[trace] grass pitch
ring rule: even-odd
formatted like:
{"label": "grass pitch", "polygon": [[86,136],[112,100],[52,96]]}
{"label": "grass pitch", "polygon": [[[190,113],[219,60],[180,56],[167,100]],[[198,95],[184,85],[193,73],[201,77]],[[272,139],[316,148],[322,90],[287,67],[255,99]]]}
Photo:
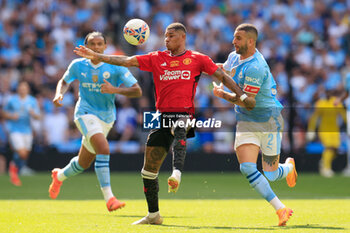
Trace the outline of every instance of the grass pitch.
{"label": "grass pitch", "polygon": [[179,192],[175,194],[168,194],[166,182],[168,175],[163,173],[160,177],[160,207],[161,213],[164,218],[164,226],[134,226],[130,224],[146,215],[147,209],[142,190],[142,181],[138,173],[114,173],[111,178],[113,190],[120,200],[124,200],[127,204],[125,208],[112,213],[108,213],[98,186],[97,179],[93,173],[82,174],[68,180],[63,184],[61,193],[57,200],[49,200],[47,192],[51,174],[47,173],[22,178],[23,187],[15,187],[8,183],[8,176],[0,176],[0,232],[58,232],[62,233],[69,232],[141,232],[199,232],[332,232],[350,232],[350,179],[338,176],[330,179],[326,179],[313,174],[301,174],[297,186],[292,189],[288,188],[284,181],[272,183],[273,189],[283,202],[294,210],[294,214],[286,227],[277,227],[278,218],[273,209],[266,201],[260,198],[239,173],[185,173]]}

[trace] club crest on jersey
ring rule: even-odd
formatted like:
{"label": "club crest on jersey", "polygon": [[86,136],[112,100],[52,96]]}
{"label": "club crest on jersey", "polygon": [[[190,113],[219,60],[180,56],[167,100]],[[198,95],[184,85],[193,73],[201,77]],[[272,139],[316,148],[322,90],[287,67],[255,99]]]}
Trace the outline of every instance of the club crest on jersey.
{"label": "club crest on jersey", "polygon": [[170,63],[170,67],[174,67],[179,66],[179,61],[171,61]]}
{"label": "club crest on jersey", "polygon": [[103,78],[106,79],[110,78],[110,72],[106,71],[103,73]]}
{"label": "club crest on jersey", "polygon": [[92,78],[92,79],[95,84],[98,80],[98,75],[93,75]]}
{"label": "club crest on jersey", "polygon": [[188,65],[192,63],[192,59],[190,58],[186,58],[183,60],[183,64]]}
{"label": "club crest on jersey", "polygon": [[92,75],[92,80],[94,83],[98,82],[98,77],[99,71],[94,69],[91,71]]}

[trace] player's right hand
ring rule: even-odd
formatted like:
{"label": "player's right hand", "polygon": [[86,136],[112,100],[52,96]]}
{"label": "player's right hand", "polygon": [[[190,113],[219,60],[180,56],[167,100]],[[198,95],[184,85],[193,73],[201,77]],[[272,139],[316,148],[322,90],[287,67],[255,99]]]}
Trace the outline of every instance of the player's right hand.
{"label": "player's right hand", "polygon": [[213,88],[214,86],[213,90],[213,94],[218,97],[221,98],[223,98],[224,89],[223,87],[223,83],[220,83],[220,85],[217,85],[214,81],[213,84]]}
{"label": "player's right hand", "polygon": [[74,52],[75,53],[80,56],[88,59],[93,60],[95,57],[95,52],[88,48],[84,46],[80,45],[79,47],[75,47]]}
{"label": "player's right hand", "polygon": [[61,107],[64,105],[61,103],[63,99],[63,95],[58,95],[56,96],[55,96],[53,100],[53,105],[54,103],[55,107]]}

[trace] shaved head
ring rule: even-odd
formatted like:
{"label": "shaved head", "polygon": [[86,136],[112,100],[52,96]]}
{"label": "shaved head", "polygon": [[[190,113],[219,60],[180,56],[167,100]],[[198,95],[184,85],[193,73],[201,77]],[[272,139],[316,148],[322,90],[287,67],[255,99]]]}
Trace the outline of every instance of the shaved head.
{"label": "shaved head", "polygon": [[186,35],[187,31],[186,28],[183,24],[176,22],[177,23],[173,23],[169,25],[166,29],[167,30],[175,29],[173,30],[177,31],[181,31],[185,33]]}
{"label": "shaved head", "polygon": [[248,38],[253,39],[256,43],[258,36],[258,31],[256,27],[254,25],[245,23],[246,24],[240,24],[236,29],[236,31],[245,31]]}

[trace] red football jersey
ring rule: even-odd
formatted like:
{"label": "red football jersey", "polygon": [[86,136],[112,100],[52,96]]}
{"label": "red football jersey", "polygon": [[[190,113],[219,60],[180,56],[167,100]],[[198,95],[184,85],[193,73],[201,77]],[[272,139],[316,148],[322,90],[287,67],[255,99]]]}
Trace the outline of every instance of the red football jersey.
{"label": "red football jersey", "polygon": [[150,54],[135,56],[138,60],[141,70],[151,72],[153,73],[153,78],[155,86],[156,109],[157,109],[161,112],[185,112],[194,113],[194,98],[199,77],[203,71],[210,75],[212,75],[219,67],[213,62],[211,58],[203,54],[189,50],[187,50],[184,54],[176,56],[172,56],[169,51],[159,51],[148,53]]}

